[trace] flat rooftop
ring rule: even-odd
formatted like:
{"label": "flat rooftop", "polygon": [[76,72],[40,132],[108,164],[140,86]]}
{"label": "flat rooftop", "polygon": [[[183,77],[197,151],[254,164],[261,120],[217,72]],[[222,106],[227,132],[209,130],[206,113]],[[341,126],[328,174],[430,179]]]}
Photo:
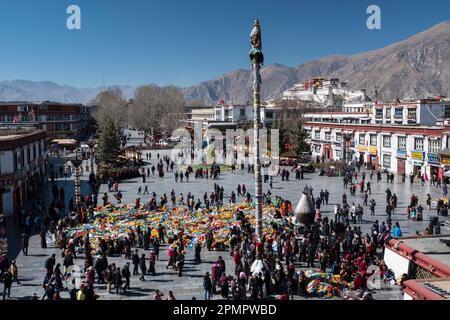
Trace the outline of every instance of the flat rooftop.
{"label": "flat rooftop", "polygon": [[439,236],[425,237],[421,237],[407,238],[401,239],[405,245],[418,251],[426,255],[431,258],[440,262],[450,267],[450,246],[448,246],[439,240],[444,239],[450,241],[450,235],[441,235]]}
{"label": "flat rooftop", "polygon": [[428,300],[450,300],[450,278],[441,278],[437,279],[421,279],[409,280],[404,283],[405,287],[404,289],[406,293],[412,296],[416,299],[421,300],[423,299]]}
{"label": "flat rooftop", "polygon": [[429,290],[441,296],[446,300],[450,300],[450,279],[445,279],[441,280],[431,281],[426,281],[422,282],[422,285]]}

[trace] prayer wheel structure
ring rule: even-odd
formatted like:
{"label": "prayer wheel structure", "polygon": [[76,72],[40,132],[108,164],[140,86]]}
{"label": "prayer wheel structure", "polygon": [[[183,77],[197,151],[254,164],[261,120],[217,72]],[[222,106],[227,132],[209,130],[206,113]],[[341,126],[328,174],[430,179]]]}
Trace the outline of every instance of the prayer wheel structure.
{"label": "prayer wheel structure", "polygon": [[306,225],[310,225],[314,224],[315,214],[315,210],[314,205],[311,199],[307,193],[303,192],[299,202],[295,210],[296,218],[296,222],[297,224]]}

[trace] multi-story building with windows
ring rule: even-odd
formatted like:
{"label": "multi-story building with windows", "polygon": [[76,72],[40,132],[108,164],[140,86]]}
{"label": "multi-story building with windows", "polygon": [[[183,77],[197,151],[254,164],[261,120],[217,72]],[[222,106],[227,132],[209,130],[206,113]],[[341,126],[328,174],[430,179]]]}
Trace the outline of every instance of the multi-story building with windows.
{"label": "multi-story building with windows", "polygon": [[335,78],[331,79],[319,78],[314,78],[295,85],[291,88],[283,92],[282,99],[287,100],[296,100],[316,104],[326,109],[332,109],[336,111],[355,112],[365,112],[370,111],[372,104],[364,89],[360,90],[351,90],[347,83]]}
{"label": "multi-story building with windows", "polygon": [[[232,129],[241,128],[247,126],[249,127],[253,125],[254,113],[253,105],[244,105],[224,104],[225,103],[209,107],[191,108],[188,111],[186,115],[186,122],[192,125],[196,124],[200,124],[205,128],[228,129],[228,128]],[[268,114],[263,106],[260,113],[263,122],[267,121],[271,122],[274,118],[274,114],[269,111]],[[266,119],[268,115],[270,119]]]}
{"label": "multi-story building with windows", "polygon": [[20,128],[16,126],[0,126],[0,210],[7,216],[17,214],[24,203],[34,198],[38,195],[48,173],[48,165],[46,141],[46,131],[29,126],[24,126]]}
{"label": "multi-story building with windows", "polygon": [[397,101],[393,103],[378,103],[374,105],[373,111],[373,118],[372,123],[379,124],[415,125],[434,125],[439,121],[450,116],[450,100],[446,100],[437,98],[435,99],[423,99],[406,102]]}
{"label": "multi-story building with windows", "polygon": [[47,101],[45,102],[0,102],[0,125],[8,125],[12,123],[22,123],[37,126],[46,131],[48,139],[63,138],[72,138],[79,139],[87,136],[92,133],[92,107],[79,104],[65,104]]}
{"label": "multi-story building with windows", "polygon": [[[436,174],[440,178],[449,167],[450,163],[449,137],[450,128],[448,124],[450,117],[450,102],[442,99],[426,99],[406,103],[398,102],[387,104],[376,104],[368,118],[361,115],[359,121],[357,112],[344,114],[339,118],[332,113],[326,114],[312,114],[307,118],[305,126],[310,133],[311,151],[314,157],[324,160],[343,160],[345,148],[346,159],[368,164],[374,168],[393,172],[398,174],[425,173],[429,176]],[[343,141],[342,135],[346,135],[349,141]]]}

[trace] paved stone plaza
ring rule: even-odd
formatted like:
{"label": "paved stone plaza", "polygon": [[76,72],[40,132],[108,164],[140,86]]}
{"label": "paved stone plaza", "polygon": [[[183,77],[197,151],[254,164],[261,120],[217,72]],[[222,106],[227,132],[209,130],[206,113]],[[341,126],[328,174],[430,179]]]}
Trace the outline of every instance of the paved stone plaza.
{"label": "paved stone plaza", "polygon": [[[169,290],[173,291],[177,299],[190,299],[194,296],[198,299],[203,299],[203,282],[202,277],[205,272],[211,270],[211,263],[215,262],[220,254],[225,258],[227,265],[227,272],[234,269],[234,265],[228,252],[207,252],[206,248],[202,250],[202,265],[193,265],[193,250],[188,250],[183,277],[179,278],[173,269],[164,269],[167,262],[167,246],[162,246],[160,254],[160,260],[156,265],[157,276],[147,276],[145,282],[140,282],[138,276],[133,276],[131,280],[131,289],[127,295],[110,295],[106,293],[106,285],[95,285],[96,292],[103,299],[152,299],[153,291],[158,289],[167,295]],[[435,211],[425,210],[423,222],[416,222],[408,220],[405,211],[410,198],[413,193],[419,196],[419,202],[424,205],[427,193],[430,193],[433,199],[439,197],[441,192],[436,187],[422,186],[417,181],[412,187],[407,183],[395,180],[394,184],[376,183],[375,176],[372,182],[372,197],[377,201],[376,216],[370,216],[368,207],[365,207],[364,221],[361,225],[362,231],[370,233],[370,228],[374,220],[384,221],[386,217],[384,212],[385,204],[385,191],[388,186],[398,197],[398,207],[392,217],[394,223],[399,221],[404,236],[413,234],[417,231],[421,232],[428,225],[430,217],[435,215]],[[60,252],[57,248],[40,249],[39,236],[33,236],[30,241],[29,255],[25,256],[19,250],[20,244],[17,235],[21,235],[11,220],[9,222],[10,258],[17,257],[20,285],[13,284],[11,299],[29,299],[33,293],[43,296],[42,282],[45,274],[44,263],[47,256],[56,253],[57,262],[63,263]],[[177,194],[182,193],[186,196],[188,192],[194,193],[196,198],[202,199],[205,192],[212,193],[214,182],[224,187],[224,202],[232,190],[236,190],[237,185],[244,183],[249,192],[253,192],[253,176],[245,171],[233,173],[229,172],[222,173],[218,180],[204,179],[195,180],[192,174],[188,182],[175,182],[173,173],[165,173],[165,178],[151,177],[146,181],[149,187],[150,195],[154,190],[159,198],[164,192],[169,196],[173,188]],[[328,216],[333,219],[333,209],[335,204],[341,202],[342,194],[347,193],[349,203],[363,203],[362,196],[350,197],[348,190],[343,190],[342,177],[321,177],[317,174],[306,174],[304,180],[281,181],[281,177],[274,177],[272,193],[289,200],[296,205],[305,186],[312,186],[314,190],[314,196],[318,195],[321,189],[327,189],[330,193],[330,201],[322,210],[323,216]],[[150,196],[137,195],[138,186],[143,186],[142,179],[138,178],[123,182],[118,186],[123,195],[123,203],[132,203],[139,196],[144,203],[149,200]],[[382,289],[377,291],[374,295],[376,299],[403,299],[399,287],[387,287],[383,285]],[[57,180],[58,186],[65,186],[67,202],[73,195],[73,178]],[[109,263],[115,262],[118,267],[122,268],[126,261],[123,257],[108,258]],[[87,191],[87,173],[82,177],[83,181],[82,187],[83,191]],[[107,190],[107,185],[102,185],[100,190],[99,203],[101,205],[101,194]],[[156,151],[147,151],[152,153],[152,160],[149,165],[156,163]],[[81,266],[85,260],[82,256],[75,261]],[[44,197],[50,199],[50,189],[49,185]],[[63,160],[55,161],[55,167],[62,164]],[[62,298],[68,298],[68,292],[62,292]],[[264,183],[263,192],[268,190],[269,185]],[[109,199],[114,203],[115,199],[110,192]],[[442,228],[442,233],[449,233],[448,228]],[[167,151],[158,151],[162,157]],[[132,143],[136,143],[140,140],[135,137]],[[174,170],[180,170],[177,166]],[[242,197],[237,201],[243,201]]]}

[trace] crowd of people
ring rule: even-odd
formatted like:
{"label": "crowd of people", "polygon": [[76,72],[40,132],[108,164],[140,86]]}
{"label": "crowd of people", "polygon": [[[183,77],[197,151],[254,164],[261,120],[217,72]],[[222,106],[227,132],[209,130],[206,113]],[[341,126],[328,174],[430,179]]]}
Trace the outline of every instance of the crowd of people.
{"label": "crowd of people", "polygon": [[[322,217],[321,207],[329,204],[330,192],[323,188],[315,198],[312,186],[306,186],[304,190],[315,204],[314,224],[299,226],[293,222],[295,214],[289,201],[269,191],[263,194],[263,205],[272,205],[276,208],[270,230],[260,238],[256,237],[254,227],[242,212],[238,212],[236,220],[230,231],[229,246],[215,247],[212,231],[207,234],[204,243],[198,241],[194,247],[194,264],[202,264],[201,252],[204,247],[208,250],[227,250],[232,262],[220,256],[203,277],[204,299],[210,299],[219,294],[224,299],[242,300],[247,299],[262,299],[276,295],[281,299],[293,299],[295,294],[304,298],[312,295],[307,289],[308,277],[306,270],[311,269],[340,276],[341,280],[352,284],[350,290],[354,290],[361,299],[368,290],[368,281],[373,273],[372,265],[379,267],[383,279],[388,282],[400,275],[393,275],[383,261],[384,245],[393,238],[403,237],[400,222],[394,222],[393,217],[398,201],[396,194],[387,187],[385,214],[377,214],[385,217],[385,221],[374,220],[369,233],[363,233],[360,226],[367,221],[364,217],[364,208],[368,207],[371,216],[375,216],[377,205],[372,197],[371,182],[375,174],[377,182],[382,182],[381,172],[371,171],[369,177],[357,169],[348,169],[343,178],[344,190],[340,203],[335,204],[333,217]],[[88,237],[69,238],[65,231],[76,223],[92,222],[98,197],[83,197],[83,209],[74,220],[64,214],[65,190],[54,185],[52,189],[53,199],[46,215],[43,207],[37,215],[30,212],[24,214],[22,248],[27,255],[29,238],[33,227],[41,233],[41,248],[47,248],[49,232],[53,237],[52,241],[61,251],[61,258],[53,254],[45,260],[42,299],[56,300],[61,299],[61,291],[67,290],[72,300],[94,300],[99,298],[99,291],[105,287],[108,294],[127,295],[132,288],[131,279],[137,276],[142,283],[151,278],[155,278],[166,269],[172,268],[175,276],[182,277],[188,249],[181,233],[168,238],[165,228],[161,225],[157,228],[157,236],[153,235],[150,229],[137,227],[123,239],[103,239],[98,243],[91,243]],[[225,188],[215,182],[212,191],[199,195],[190,192],[185,196],[172,190],[169,196],[161,192],[159,199],[155,191],[150,192],[147,184],[142,194],[142,188],[138,187],[138,195],[149,195],[149,200],[141,203],[141,198],[136,199],[135,207],[145,207],[148,211],[163,210],[167,207],[185,206],[191,211],[206,209],[209,213],[224,204]],[[137,169],[144,182],[157,171],[159,177],[164,178],[164,172],[173,172],[176,182],[188,181],[191,174],[197,179],[219,178],[221,171],[219,165],[194,170],[190,165],[183,171],[174,171],[174,162],[167,156],[156,154],[156,166]],[[12,281],[19,283],[17,264],[13,261],[1,270],[5,286],[4,298],[9,295]],[[235,190],[229,190],[228,203],[238,203],[238,197],[249,203],[254,202],[244,183],[239,184]],[[417,196],[413,195],[406,212],[408,219],[419,221],[423,218],[423,208]],[[80,286],[75,286],[72,267],[77,259],[84,259],[83,270],[84,277]],[[303,169],[283,167],[278,173],[282,181],[289,181],[289,172],[296,172],[296,179],[303,179]],[[121,202],[119,183],[124,177],[111,177],[108,183],[108,191],[116,193],[117,204]],[[447,204],[441,200],[437,205],[437,212],[442,215],[447,214]],[[107,260],[121,255],[127,261],[120,266]],[[160,250],[167,250],[167,264],[161,268],[160,259]],[[163,294],[157,289],[152,298],[161,301]],[[103,196],[103,206],[109,205],[110,200],[106,191]],[[426,201],[427,209],[431,209],[431,198],[429,194]],[[393,183],[393,175],[387,174],[388,183]],[[166,299],[175,299],[172,290]],[[147,153],[145,159],[152,161],[151,153]],[[428,233],[440,232],[433,227]],[[273,190],[271,178],[266,181]],[[254,167],[248,166],[248,171],[253,173]],[[69,212],[75,208],[69,204]],[[357,196],[358,187],[361,196]]]}

